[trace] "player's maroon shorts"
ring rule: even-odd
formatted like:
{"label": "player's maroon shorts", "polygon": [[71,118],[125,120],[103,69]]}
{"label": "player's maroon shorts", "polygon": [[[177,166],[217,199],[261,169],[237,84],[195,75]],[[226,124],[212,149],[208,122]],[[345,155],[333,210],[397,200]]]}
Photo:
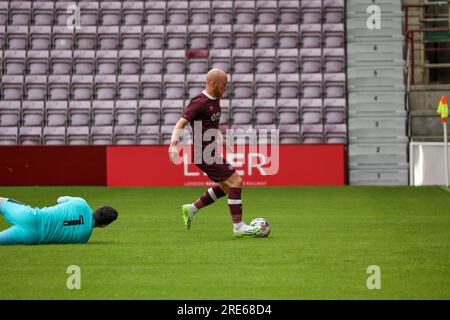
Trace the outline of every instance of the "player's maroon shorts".
{"label": "player's maroon shorts", "polygon": [[211,164],[206,164],[204,163],[195,165],[201,170],[207,174],[208,178],[215,182],[222,182],[228,179],[231,175],[235,173],[235,171],[234,167],[225,161],[222,162]]}

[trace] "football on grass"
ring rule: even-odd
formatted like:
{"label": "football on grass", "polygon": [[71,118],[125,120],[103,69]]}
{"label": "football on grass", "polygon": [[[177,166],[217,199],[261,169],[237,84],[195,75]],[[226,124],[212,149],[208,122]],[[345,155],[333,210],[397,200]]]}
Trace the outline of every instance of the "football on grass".
{"label": "football on grass", "polygon": [[259,234],[258,233],[258,237],[267,237],[270,233],[271,226],[269,222],[266,219],[262,218],[256,218],[249,224],[252,226],[261,226],[261,230]]}

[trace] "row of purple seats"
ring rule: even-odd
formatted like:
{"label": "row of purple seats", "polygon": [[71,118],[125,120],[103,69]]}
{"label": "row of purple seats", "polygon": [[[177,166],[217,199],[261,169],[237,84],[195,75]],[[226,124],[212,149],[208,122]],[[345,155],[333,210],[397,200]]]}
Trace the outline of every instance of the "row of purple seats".
{"label": "row of purple seats", "polygon": [[[37,75],[21,76],[3,75],[0,81],[2,100],[93,100],[109,100],[168,99],[179,99],[192,98],[203,90],[205,82],[204,75],[199,75],[167,74],[163,75],[117,75],[77,75],[69,76],[59,75],[41,76]],[[280,98],[285,99],[302,98],[306,99],[323,98],[344,98],[346,94],[345,73],[315,74],[303,73],[305,74],[256,74],[233,74],[229,85],[230,89],[225,92],[224,98],[245,99],[271,99]]]}
{"label": "row of purple seats", "polygon": [[249,50],[242,49],[228,50],[212,50],[208,52],[209,56],[194,58],[187,57],[185,52],[180,50],[122,50],[118,51],[108,50],[104,51],[84,50],[71,51],[67,50],[40,51],[10,50],[0,51],[0,67],[5,75],[42,75],[55,74],[67,75],[76,74],[81,75],[104,74],[183,74],[206,74],[209,69],[214,66],[219,67],[228,73],[254,73],[259,74],[282,73],[333,73],[344,72],[345,66],[344,48],[336,49],[295,49],[277,50],[273,49]]}
{"label": "row of purple seats", "polygon": [[[61,126],[59,127],[0,127],[0,145],[13,145],[17,144],[26,145],[37,145],[41,144],[50,145],[86,145],[90,144],[99,145],[132,145],[136,144],[141,145],[169,144],[173,127],[174,126],[91,126],[65,127]],[[239,143],[248,142],[245,130],[252,128],[264,130],[264,134],[255,133],[256,142],[263,143],[273,142],[274,137],[266,134],[272,129],[278,129],[277,141],[282,144],[297,144],[301,142],[306,144],[335,143],[346,143],[346,124],[336,125],[306,124],[301,126],[297,125],[287,125],[258,127],[244,126],[241,125],[232,127],[236,132],[233,136],[234,143],[241,144]],[[192,140],[187,140],[186,143],[192,143]]]}
{"label": "row of purple seats", "polygon": [[8,23],[15,25],[66,25],[70,15],[77,9],[80,14],[80,24],[84,26],[145,25],[229,24],[276,24],[320,23],[322,21],[329,23],[343,22],[344,16],[344,0],[315,0],[293,1],[276,0],[268,1],[238,0],[240,1],[203,0],[199,1],[126,1],[80,1],[75,8],[76,1],[0,1],[0,25]]}
{"label": "row of purple seats", "polygon": [[168,49],[172,50],[187,49],[225,49],[234,48],[238,49],[297,48],[344,48],[344,24],[340,24],[264,25],[225,25],[161,26],[109,26],[105,27],[83,26],[78,29],[65,26],[32,26],[0,25],[0,49],[23,50],[27,49],[38,50],[48,50],[52,49],[61,50],[110,50],[125,49],[129,50],[152,49]]}
{"label": "row of purple seats", "polygon": [[[175,124],[182,115],[184,107],[189,101],[177,100],[162,100],[134,101],[106,101],[98,100],[93,102],[87,101],[28,101],[16,101],[0,102],[0,126],[64,126],[68,124],[72,126],[107,125],[156,125],[160,124],[169,125]],[[221,125],[231,124],[246,125],[254,123],[258,125],[279,123],[280,124],[296,124],[300,123],[315,124],[321,123],[334,124],[340,124],[345,123],[346,115],[346,99],[305,99],[301,100],[291,99],[269,100],[271,99],[253,100],[221,100],[222,113],[220,121]]]}

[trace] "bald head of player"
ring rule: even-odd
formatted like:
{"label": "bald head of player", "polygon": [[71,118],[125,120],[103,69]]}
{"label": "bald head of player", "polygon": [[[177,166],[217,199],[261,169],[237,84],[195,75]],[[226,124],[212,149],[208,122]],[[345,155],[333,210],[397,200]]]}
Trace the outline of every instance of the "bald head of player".
{"label": "bald head of player", "polygon": [[207,79],[206,86],[205,90],[216,98],[220,99],[223,95],[227,88],[227,81],[228,83],[227,74],[223,71],[219,69],[215,68],[210,70],[207,74]]}

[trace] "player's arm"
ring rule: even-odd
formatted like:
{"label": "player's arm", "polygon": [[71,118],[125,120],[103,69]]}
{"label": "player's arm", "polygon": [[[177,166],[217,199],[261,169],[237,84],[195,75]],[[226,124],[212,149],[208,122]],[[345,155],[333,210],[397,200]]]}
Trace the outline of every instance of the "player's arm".
{"label": "player's arm", "polygon": [[228,151],[232,152],[234,151],[230,144],[225,140],[221,131],[219,129],[218,131],[218,143],[225,146]]}
{"label": "player's arm", "polygon": [[172,132],[171,140],[169,148],[169,157],[171,162],[174,163],[174,161],[178,153],[178,149],[177,146],[179,138],[181,133],[184,128],[189,122],[188,120],[182,117],[181,117],[176,124]]}

